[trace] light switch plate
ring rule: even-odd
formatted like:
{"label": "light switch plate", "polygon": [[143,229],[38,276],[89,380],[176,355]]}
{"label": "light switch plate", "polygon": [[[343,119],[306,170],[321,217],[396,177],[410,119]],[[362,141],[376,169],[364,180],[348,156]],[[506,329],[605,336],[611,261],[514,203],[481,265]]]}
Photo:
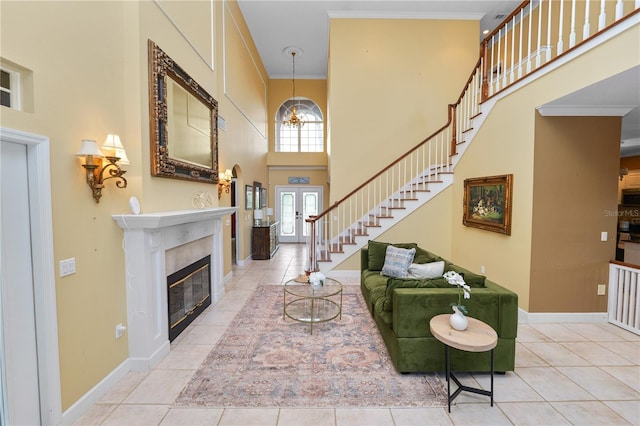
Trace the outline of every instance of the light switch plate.
{"label": "light switch plate", "polygon": [[608,233],[606,231],[602,231],[604,232],[601,232],[601,240],[602,242],[606,242],[608,239]]}
{"label": "light switch plate", "polygon": [[59,263],[59,267],[60,277],[63,277],[76,273],[75,258],[68,258],[70,259],[61,260]]}
{"label": "light switch plate", "polygon": [[597,288],[597,295],[605,295],[606,291],[606,287],[605,284],[599,284]]}

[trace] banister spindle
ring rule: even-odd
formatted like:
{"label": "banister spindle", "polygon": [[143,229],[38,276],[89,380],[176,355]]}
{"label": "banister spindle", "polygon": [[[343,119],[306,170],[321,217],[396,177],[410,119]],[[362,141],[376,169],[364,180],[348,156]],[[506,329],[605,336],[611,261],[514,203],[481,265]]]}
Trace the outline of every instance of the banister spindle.
{"label": "banister spindle", "polygon": [[564,6],[565,2],[566,1],[562,0],[560,2],[559,30],[558,35],[557,51],[557,55],[563,54],[563,48],[564,44],[563,39],[563,33],[564,11]]}
{"label": "banister spindle", "polygon": [[510,83],[513,83],[515,80],[515,66],[514,68],[515,62],[515,27],[516,29],[515,21],[515,14],[512,19],[512,26],[511,31],[512,35],[511,46],[511,61],[510,70],[511,68],[510,77]]}
{"label": "banister spindle", "polygon": [[504,88],[508,86],[507,77],[507,70],[506,72],[507,62],[508,40],[508,33],[507,35],[508,24],[506,23],[504,27],[504,50],[503,54],[502,71],[502,79],[503,83],[502,88]]}
{"label": "banister spindle", "polygon": [[527,53],[526,74],[527,74],[531,72],[531,50],[532,28],[532,21],[533,9],[533,5],[530,1],[529,6],[529,23],[528,27],[527,48]]}
{"label": "banister spindle", "polygon": [[549,62],[551,59],[551,36],[552,30],[551,32],[552,24],[552,4],[551,0],[549,0],[548,5],[548,14],[547,31],[547,35],[545,62]]}
{"label": "banister spindle", "polygon": [[576,7],[576,0],[572,0],[571,21],[571,28],[569,44],[569,48],[571,48],[575,46],[576,40],[575,23],[576,13],[575,9]]}
{"label": "banister spindle", "polygon": [[523,7],[520,11],[519,32],[519,46],[518,53],[519,57],[518,66],[518,78],[522,78],[522,70],[523,54],[522,50],[523,38],[524,27],[523,20],[524,15],[523,14],[524,9]]}
{"label": "banister spindle", "polygon": [[541,64],[541,35],[542,29],[541,25],[542,21],[542,13],[543,15],[542,6],[542,0],[539,0],[538,11],[538,26],[536,58],[536,68],[538,68]]}
{"label": "banister spindle", "polygon": [[[615,19],[616,21],[622,18],[623,14],[624,6],[623,0],[618,0],[616,4],[616,8]],[[639,8],[640,6],[640,0],[636,0],[635,4],[635,8]]]}
{"label": "banister spindle", "polygon": [[598,29],[599,31],[603,29],[606,25],[606,13],[605,8],[606,0],[601,0],[600,8],[600,12],[598,22]]}
{"label": "banister spindle", "polygon": [[586,0],[585,9],[585,16],[583,28],[583,40],[586,40],[590,35],[590,0]]}

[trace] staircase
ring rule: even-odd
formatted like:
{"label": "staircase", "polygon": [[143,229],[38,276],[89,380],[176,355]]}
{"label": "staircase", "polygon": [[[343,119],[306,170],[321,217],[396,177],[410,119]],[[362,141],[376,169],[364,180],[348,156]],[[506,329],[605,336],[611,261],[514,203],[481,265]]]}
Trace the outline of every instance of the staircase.
{"label": "staircase", "polygon": [[[480,57],[456,102],[448,106],[448,119],[445,125],[321,213],[306,219],[310,229],[307,245],[308,260],[307,271],[327,272],[357,252],[370,241],[374,239],[414,212],[454,182],[454,170],[496,101],[497,97],[553,68],[550,64],[569,59],[573,53],[578,54],[576,48],[596,38],[606,36],[606,32],[626,21],[626,25],[640,16],[640,0],[632,4],[617,0],[613,13],[607,13],[606,2],[585,0],[585,7],[581,14],[576,14],[576,0],[562,0],[559,9],[553,7],[559,1],[533,0],[524,2],[482,41]],[[590,13],[597,17],[598,25],[592,31],[589,22]],[[572,27],[563,29],[566,13],[571,17]],[[576,41],[576,28],[583,31],[581,42]],[[537,34],[532,37],[531,30],[537,27]]]}

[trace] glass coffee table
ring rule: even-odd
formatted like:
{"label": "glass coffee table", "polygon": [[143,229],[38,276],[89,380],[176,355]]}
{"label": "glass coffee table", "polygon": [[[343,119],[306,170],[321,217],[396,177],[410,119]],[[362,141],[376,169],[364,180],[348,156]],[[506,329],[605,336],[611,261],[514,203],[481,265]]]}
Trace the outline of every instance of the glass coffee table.
{"label": "glass coffee table", "polygon": [[313,325],[319,323],[330,321],[339,317],[341,320],[343,287],[341,283],[334,279],[330,278],[326,278],[323,286],[316,286],[294,280],[287,281],[284,286],[283,301],[283,320],[288,317],[296,321],[310,324],[310,333],[313,334]]}

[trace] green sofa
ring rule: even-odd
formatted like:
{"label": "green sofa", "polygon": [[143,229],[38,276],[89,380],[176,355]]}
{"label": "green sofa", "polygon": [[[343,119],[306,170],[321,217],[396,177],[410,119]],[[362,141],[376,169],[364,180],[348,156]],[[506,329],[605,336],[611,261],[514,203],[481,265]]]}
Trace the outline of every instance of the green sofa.
{"label": "green sofa", "polygon": [[[395,367],[399,372],[445,371],[444,345],[432,336],[429,326],[430,319],[438,314],[452,313],[451,303],[458,301],[458,288],[449,284],[442,277],[429,279],[393,278],[381,274],[388,243],[370,241],[367,247],[361,249],[361,291],[386,345]],[[445,265],[444,271],[453,270],[463,275],[465,282],[471,286],[471,298],[464,301],[470,316],[488,324],[498,333],[498,341],[494,354],[495,372],[513,371],[515,366],[515,342],[517,333],[518,315],[517,295],[480,275],[471,272],[418,247],[413,243],[392,245],[402,248],[417,248],[413,262],[417,264],[444,261]],[[451,371],[490,372],[490,353],[472,353],[451,349]]]}

